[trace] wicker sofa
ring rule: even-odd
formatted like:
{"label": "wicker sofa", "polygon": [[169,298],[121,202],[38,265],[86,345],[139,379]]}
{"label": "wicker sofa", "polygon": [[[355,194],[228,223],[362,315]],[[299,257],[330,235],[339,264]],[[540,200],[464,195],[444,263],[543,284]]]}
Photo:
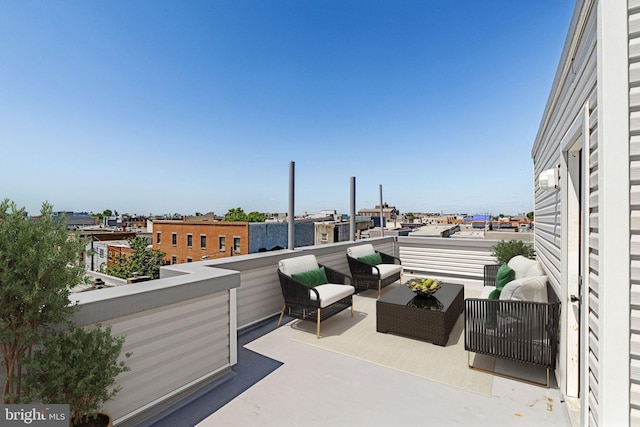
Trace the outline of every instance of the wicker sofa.
{"label": "wicker sofa", "polygon": [[[373,244],[361,244],[363,245],[354,246],[347,248],[347,259],[354,285],[357,290],[378,289],[378,299],[381,293],[381,288],[386,286],[401,279],[402,273],[402,267],[400,258],[374,250]],[[366,258],[377,254],[381,262],[374,265],[364,260]]]}
{"label": "wicker sofa", "polygon": [[[314,255],[304,255],[302,256],[280,260],[278,266],[278,274],[284,301],[284,305],[278,323],[279,327],[286,311],[292,317],[316,321],[317,338],[320,337],[320,322],[351,306],[351,316],[354,316],[352,297],[356,290],[351,284],[351,280],[348,276],[328,267],[318,264]],[[310,274],[317,279],[319,270],[323,270],[323,279],[311,284],[304,276]]]}
{"label": "wicker sofa", "polygon": [[537,261],[518,256],[509,261],[508,265],[515,271],[515,279],[505,285],[500,294],[499,299],[488,299],[490,293],[495,289],[496,275],[501,265],[485,265],[484,270],[484,288],[480,298],[470,298],[465,300],[465,348],[469,353],[469,367],[474,368],[471,363],[470,352],[528,363],[546,368],[546,383],[540,384],[549,387],[550,370],[555,369],[559,336],[559,318],[561,306],[559,298]]}

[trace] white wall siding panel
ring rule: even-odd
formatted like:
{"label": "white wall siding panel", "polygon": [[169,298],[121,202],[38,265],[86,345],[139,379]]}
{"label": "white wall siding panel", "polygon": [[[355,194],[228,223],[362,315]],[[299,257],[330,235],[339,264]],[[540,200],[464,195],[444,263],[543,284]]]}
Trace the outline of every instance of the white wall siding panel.
{"label": "white wall siding panel", "polygon": [[493,264],[497,261],[491,254],[491,249],[498,241],[488,241],[476,239],[438,238],[418,237],[398,237],[399,252],[404,272],[412,274],[432,275],[436,277],[463,280],[470,280],[479,282],[484,277],[484,265]]}
{"label": "white wall siding panel", "polygon": [[632,205],[636,205],[640,204],[640,184],[632,184],[630,187],[630,202]]}
{"label": "white wall siding panel", "polygon": [[640,128],[640,112],[636,111],[632,111],[630,114],[630,130],[633,132],[637,132]]}
{"label": "white wall siding panel", "polygon": [[638,385],[637,382],[640,378],[640,360],[635,359],[631,359],[631,367],[630,371],[632,380],[635,382],[631,385]]}
{"label": "white wall siding panel", "polygon": [[[640,335],[636,334],[632,334],[631,337],[631,343],[630,348],[632,353],[640,353]],[[633,377],[633,371],[632,373],[632,379]]]}
{"label": "white wall siding panel", "polygon": [[112,320],[104,323],[110,324],[115,335],[127,337],[122,352],[132,352],[132,356],[126,362],[131,371],[119,375],[118,382],[127,393],[117,395],[115,399],[108,403],[109,412],[117,419],[164,397],[167,390],[176,390],[206,375],[229,365],[229,304],[228,291],[167,306]]}
{"label": "white wall siding panel", "polygon": [[[631,87],[630,92],[629,99],[631,108],[638,108],[640,105],[640,87]],[[633,113],[632,112],[631,117],[633,117]]]}
{"label": "white wall siding panel", "polygon": [[589,384],[591,388],[590,391],[591,396],[598,400],[599,397],[599,393],[597,385],[599,376],[598,373],[598,359],[593,352],[589,352],[588,361],[590,366],[593,366],[594,368],[589,370]]}
{"label": "white wall siding panel", "polygon": [[[640,307],[640,283],[632,283],[631,288],[631,303],[635,306]],[[632,260],[631,265],[631,273],[636,275],[640,273],[640,261],[636,260]]]}
{"label": "white wall siding panel", "polygon": [[639,232],[640,230],[640,211],[636,210],[632,210],[631,213],[631,228],[632,232]]}
{"label": "white wall siding panel", "polygon": [[640,41],[638,38],[634,38],[630,40],[629,45],[629,50],[630,60],[634,60],[640,57]]}
{"label": "white wall siding panel", "polygon": [[640,156],[640,135],[631,135],[630,140],[630,156]]}
{"label": "white wall siding panel", "polygon": [[[598,403],[598,384],[599,318],[597,309],[599,305],[597,289],[592,287],[598,283],[598,247],[600,243],[600,233],[598,229],[598,174],[597,45],[597,7],[593,1],[577,1],[572,30],[568,36],[562,58],[532,153],[534,164],[534,177],[539,176],[540,172],[561,164],[563,146],[561,144],[575,121],[579,122],[584,106],[588,105],[587,127],[589,134],[580,136],[587,141],[582,153],[583,159],[587,166],[585,188],[587,206],[581,206],[587,216],[584,226],[588,228],[585,245],[588,289],[584,289],[583,301],[589,301],[590,309],[588,319],[589,353],[587,365],[597,365],[588,372],[589,396],[582,397],[596,407]],[[563,209],[561,197],[562,190],[554,192],[535,191],[535,248],[539,258],[548,272],[551,280],[559,289],[568,286],[563,282],[562,249],[563,231],[561,227],[561,216]],[[561,377],[566,377],[567,364],[561,360],[558,373]],[[592,425],[597,425],[597,410],[585,420],[593,420]],[[563,302],[563,311],[568,308]],[[637,98],[640,104],[640,91]]]}
{"label": "white wall siding panel", "polygon": [[631,326],[632,330],[640,331],[640,310],[636,308],[631,310]]}
{"label": "white wall siding panel", "polygon": [[631,264],[630,269],[631,291],[630,299],[631,307],[631,342],[630,346],[631,370],[631,391],[630,395],[631,421],[632,425],[640,425],[638,414],[640,414],[640,1],[629,0],[629,75],[630,141],[629,145],[630,167],[629,171],[630,181],[630,248]]}
{"label": "white wall siding panel", "polygon": [[241,329],[263,319],[272,316],[280,311],[283,304],[283,299],[278,277],[277,272],[277,260],[274,264],[247,270],[241,272],[241,285],[237,292],[237,320],[238,328]]}

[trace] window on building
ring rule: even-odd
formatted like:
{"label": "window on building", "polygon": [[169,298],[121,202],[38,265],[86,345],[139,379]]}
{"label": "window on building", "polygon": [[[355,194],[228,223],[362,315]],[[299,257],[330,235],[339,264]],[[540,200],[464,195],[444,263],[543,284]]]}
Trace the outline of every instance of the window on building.
{"label": "window on building", "polygon": [[201,249],[206,249],[206,235],[202,235],[200,236],[201,244]]}
{"label": "window on building", "polygon": [[226,249],[226,245],[225,236],[219,236],[219,251],[224,252]]}
{"label": "window on building", "polygon": [[192,262],[192,258],[191,257],[187,257],[187,261],[188,263]]}
{"label": "window on building", "polygon": [[190,249],[192,247],[193,241],[193,236],[191,234],[187,234],[187,245]]}
{"label": "window on building", "polygon": [[328,236],[327,233],[321,233],[321,241],[326,241],[328,240]]}
{"label": "window on building", "polygon": [[161,244],[161,233],[159,232],[156,233],[156,238],[157,244]]}
{"label": "window on building", "polygon": [[172,264],[176,264],[177,262],[177,256],[173,255],[171,258],[171,260]]}
{"label": "window on building", "polygon": [[172,245],[175,246],[177,245],[177,235],[176,233],[172,233]]}
{"label": "window on building", "polygon": [[104,256],[104,249],[99,249],[99,257],[103,258]]}
{"label": "window on building", "polygon": [[236,253],[240,253],[240,237],[234,237],[234,252]]}

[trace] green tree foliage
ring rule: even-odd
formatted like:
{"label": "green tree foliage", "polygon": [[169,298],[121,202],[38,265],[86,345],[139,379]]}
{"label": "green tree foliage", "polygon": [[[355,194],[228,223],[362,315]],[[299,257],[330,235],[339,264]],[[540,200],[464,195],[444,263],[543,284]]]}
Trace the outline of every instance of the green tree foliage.
{"label": "green tree foliage", "polygon": [[265,215],[256,211],[254,211],[247,214],[247,221],[250,222],[264,222],[265,220]]}
{"label": "green tree foliage", "polygon": [[531,220],[535,219],[534,218],[534,212],[532,211],[527,213],[527,218]]}
{"label": "green tree foliage", "polygon": [[492,251],[492,256],[494,256],[499,264],[508,263],[510,259],[517,255],[522,255],[530,259],[535,259],[535,252],[532,246],[519,240],[515,240],[505,241],[503,240],[493,246]]}
{"label": "green tree foliage", "polygon": [[126,254],[116,255],[111,266],[107,267],[105,272],[110,275],[124,279],[133,277],[137,274],[139,276],[148,276],[154,279],[159,279],[159,270],[163,259],[166,254],[158,250],[147,249],[148,244],[146,239],[142,237],[136,237],[128,240],[130,246],[132,250],[131,254],[128,258]]}
{"label": "green tree foliage", "polygon": [[3,392],[3,403],[15,403],[20,401],[21,389],[22,363],[35,344],[39,343],[51,328],[67,320],[75,310],[69,299],[71,287],[86,281],[83,265],[79,262],[85,244],[78,235],[68,230],[64,217],[53,219],[52,206],[46,203],[42,205],[39,219],[28,219],[24,208],[18,209],[15,203],[5,199],[0,205],[0,348],[2,352],[5,381]]}
{"label": "green tree foliage", "polygon": [[[103,409],[102,405],[113,398],[122,388],[114,382],[119,373],[131,370],[119,359],[125,338],[111,335],[111,327],[102,328],[98,323],[94,329],[79,328],[71,324],[68,331],[58,331],[46,337],[43,348],[36,351],[30,361],[26,363],[27,371],[24,378],[25,396],[29,401],[42,402],[46,404],[69,404],[72,418],[74,424],[87,423],[89,416],[95,417]],[[129,352],[124,357],[130,357]]]}
{"label": "green tree foliage", "polygon": [[231,222],[265,222],[265,215],[256,211],[250,212],[249,214],[245,213],[242,208],[238,207],[239,208],[231,208],[224,217],[224,221]]}

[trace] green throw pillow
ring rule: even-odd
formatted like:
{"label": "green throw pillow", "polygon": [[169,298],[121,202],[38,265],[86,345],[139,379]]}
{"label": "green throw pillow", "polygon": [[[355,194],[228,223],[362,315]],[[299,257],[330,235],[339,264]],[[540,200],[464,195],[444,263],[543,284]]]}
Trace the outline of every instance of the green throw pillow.
{"label": "green throw pillow", "polygon": [[320,285],[328,283],[328,281],[324,267],[320,267],[320,268],[299,273],[295,274],[292,274],[292,277],[310,287],[314,287]]}
{"label": "green throw pillow", "polygon": [[487,317],[485,326],[489,329],[494,329],[497,321],[497,312],[499,308],[499,304],[498,302],[501,292],[505,285],[515,279],[515,271],[506,264],[502,264],[498,270],[496,276],[496,288],[488,295],[488,299],[493,301],[487,304]]}
{"label": "green throw pillow", "polygon": [[508,266],[507,264],[503,264],[497,272],[496,277],[496,289],[501,291],[506,284],[515,279],[515,271]]}
{"label": "green throw pillow", "polygon": [[362,261],[371,265],[377,265],[382,263],[382,259],[380,253],[376,253],[360,257],[358,259]]}
{"label": "green throw pillow", "polygon": [[495,290],[491,291],[487,298],[490,300],[499,300],[499,298],[501,291],[500,289],[493,289]]}

